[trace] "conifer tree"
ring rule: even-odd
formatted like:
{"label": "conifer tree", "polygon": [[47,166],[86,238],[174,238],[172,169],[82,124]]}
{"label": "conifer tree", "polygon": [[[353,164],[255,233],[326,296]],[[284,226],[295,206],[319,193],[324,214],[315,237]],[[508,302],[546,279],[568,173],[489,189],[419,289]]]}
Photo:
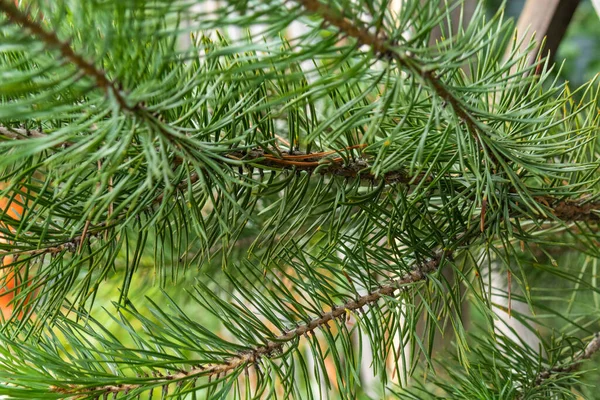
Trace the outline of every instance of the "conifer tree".
{"label": "conifer tree", "polygon": [[[488,19],[480,6],[466,26],[453,29],[448,15],[460,2],[405,0],[397,11],[385,0],[272,0],[222,1],[212,8],[195,0],[0,0],[0,249],[3,254],[0,343],[0,394],[8,398],[60,399],[233,398],[436,398],[479,399],[594,398],[593,354],[600,348],[597,230],[600,219],[598,82],[575,88],[554,79],[556,68],[543,58],[530,66],[510,22],[499,13]],[[506,323],[493,299],[506,298],[508,316],[519,320],[537,340],[536,347],[499,329]],[[504,286],[491,282],[491,273],[507,278]],[[301,33],[288,34],[290,26],[301,26]],[[512,303],[525,304],[523,312],[512,308]],[[443,34],[431,41],[435,28]]]}

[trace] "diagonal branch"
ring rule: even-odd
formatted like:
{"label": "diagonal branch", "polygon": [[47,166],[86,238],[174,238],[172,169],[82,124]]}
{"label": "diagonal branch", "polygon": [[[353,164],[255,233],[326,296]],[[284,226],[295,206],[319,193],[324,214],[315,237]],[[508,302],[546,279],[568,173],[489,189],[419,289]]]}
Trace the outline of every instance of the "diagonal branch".
{"label": "diagonal branch", "polygon": [[[296,340],[302,339],[305,335],[318,329],[326,327],[330,322],[347,316],[350,312],[358,310],[367,305],[373,305],[383,298],[396,295],[406,289],[406,286],[427,280],[427,275],[438,270],[444,260],[453,258],[454,250],[447,249],[437,251],[434,257],[421,264],[416,264],[411,271],[400,278],[380,287],[374,291],[335,307],[318,317],[282,335],[276,337],[265,344],[239,353],[226,358],[222,362],[195,366],[188,370],[183,370],[167,375],[159,375],[154,379],[146,381],[145,384],[158,385],[166,385],[186,379],[201,377],[217,377],[229,374],[238,369],[258,364],[262,358],[280,353],[287,344]],[[77,398],[91,395],[128,393],[133,390],[142,388],[144,384],[138,383],[113,385],[114,384],[90,388],[80,387],[73,385],[66,387],[52,386],[52,390],[57,393],[68,394]],[[558,367],[542,372],[536,380],[536,385],[556,373],[572,371],[579,367],[582,361],[589,358],[600,349],[600,335],[597,334],[584,350],[574,357],[574,361],[570,366]],[[468,244],[483,234],[478,229],[468,234],[461,235],[461,243]]]}
{"label": "diagonal branch", "polygon": [[55,32],[47,30],[26,11],[20,10],[13,2],[6,0],[0,0],[0,10],[8,19],[12,23],[20,26],[26,29],[43,42],[48,49],[55,49],[59,51],[62,57],[77,67],[82,73],[90,78],[95,82],[96,86],[102,90],[109,96],[113,95],[120,107],[125,110],[132,111],[139,109],[142,105],[138,104],[132,106],[128,104],[123,94],[116,83],[110,80],[107,76],[105,72],[94,65],[75,52],[68,42],[60,40]]}
{"label": "diagonal branch", "polygon": [[[317,329],[326,327],[329,323],[338,319],[345,321],[345,317],[351,312],[359,310],[365,306],[377,303],[382,298],[392,296],[405,290],[409,285],[424,281],[430,273],[437,271],[444,260],[452,257],[452,250],[440,251],[433,257],[424,263],[414,267],[412,271],[400,278],[380,287],[376,290],[332,308],[329,312],[324,313],[319,317],[269,341],[264,345],[242,352],[225,359],[220,363],[198,365],[189,370],[180,371],[174,374],[160,376],[155,380],[147,381],[147,383],[160,385],[200,376],[211,377],[230,373],[239,368],[244,368],[258,363],[262,357],[268,357],[273,354],[279,353],[288,343],[301,338]],[[99,386],[92,388],[80,388],[71,386],[67,389],[57,386],[51,387],[54,392],[78,396],[95,395],[127,392],[140,388],[143,384],[122,384],[116,385]]]}
{"label": "diagonal branch", "polygon": [[[480,138],[479,134],[484,133],[477,118],[471,114],[461,101],[452,92],[448,90],[437,76],[432,68],[425,65],[421,65],[407,54],[398,51],[385,36],[379,36],[370,32],[368,28],[346,18],[338,11],[322,3],[318,0],[295,0],[309,12],[318,16],[347,36],[354,38],[359,44],[369,46],[375,54],[385,58],[394,60],[413,75],[426,83],[441,98],[452,107],[456,114],[466,125],[469,131],[480,148],[487,154],[487,150]],[[488,154],[491,161],[497,165],[498,161],[494,154]]]}

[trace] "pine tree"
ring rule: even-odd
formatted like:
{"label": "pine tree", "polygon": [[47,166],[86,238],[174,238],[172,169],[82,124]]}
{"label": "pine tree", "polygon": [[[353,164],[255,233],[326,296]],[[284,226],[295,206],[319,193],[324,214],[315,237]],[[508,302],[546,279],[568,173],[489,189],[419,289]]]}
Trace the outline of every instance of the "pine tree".
{"label": "pine tree", "polygon": [[[3,323],[0,329],[0,394],[8,398],[71,399],[134,398],[404,398],[509,399],[594,397],[592,355],[600,348],[597,232],[600,219],[599,128],[599,88],[595,80],[577,89],[555,79],[556,67],[543,59],[529,66],[512,25],[499,13],[488,19],[481,5],[466,28],[449,27],[449,13],[461,5],[454,2],[404,0],[398,13],[386,0],[254,0],[221,2],[213,9],[194,0],[0,1],[0,249],[3,254]],[[519,321],[536,339],[535,347],[505,331],[506,315]],[[492,273],[507,279],[503,288],[491,280]],[[444,33],[434,42],[431,32],[438,27]],[[286,34],[290,26],[302,27],[301,33]],[[365,370],[374,376],[374,384],[366,384]],[[497,298],[507,300],[503,315]]]}

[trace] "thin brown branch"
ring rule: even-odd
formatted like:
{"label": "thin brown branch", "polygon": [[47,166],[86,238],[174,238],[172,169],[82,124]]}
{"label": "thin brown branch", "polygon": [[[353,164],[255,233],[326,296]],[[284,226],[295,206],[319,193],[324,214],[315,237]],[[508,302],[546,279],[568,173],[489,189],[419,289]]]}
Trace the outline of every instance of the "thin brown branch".
{"label": "thin brown branch", "polygon": [[[370,172],[368,163],[363,160],[352,161],[346,164],[341,157],[327,158],[331,155],[350,150],[364,148],[366,144],[361,144],[348,147],[342,150],[333,150],[307,154],[299,152],[291,153],[279,150],[280,157],[276,157],[261,149],[252,150],[245,153],[235,151],[224,155],[224,157],[236,160],[243,160],[249,162],[258,169],[293,169],[311,172],[318,170],[319,174],[324,175],[339,176],[347,178],[358,178],[379,183],[383,179],[385,184],[403,183],[408,184],[419,184],[424,177],[424,173],[415,177],[408,176],[404,170],[400,169],[386,172],[381,176],[376,176]],[[19,128],[11,128],[0,125],[0,134],[14,140],[21,140],[29,138],[39,138],[47,136],[42,131]],[[164,193],[157,197],[154,203],[160,203],[164,197]],[[198,180],[198,175],[194,173],[191,180],[192,185]],[[181,165],[184,161],[179,158],[174,161],[175,166]],[[183,190],[188,182],[183,182]],[[62,145],[69,145],[72,143],[66,142]]]}
{"label": "thin brown branch", "polygon": [[[452,258],[452,251],[439,251],[436,255],[424,263],[415,266],[411,272],[398,279],[380,287],[376,290],[340,305],[334,307],[329,311],[305,324],[300,325],[294,329],[269,341],[264,345],[237,354],[225,359],[220,363],[198,365],[188,370],[178,372],[174,374],[160,376],[155,380],[149,382],[153,384],[166,384],[188,378],[202,376],[208,377],[215,376],[221,376],[237,369],[257,364],[261,358],[280,353],[285,345],[318,329],[326,327],[329,323],[337,320],[346,321],[347,314],[361,309],[365,306],[376,303],[382,298],[391,296],[406,289],[407,285],[427,280],[427,275],[437,270],[444,259]],[[85,397],[91,394],[95,395],[128,392],[141,387],[141,384],[121,384],[85,388],[69,387],[68,389],[57,387],[51,388],[55,392]]]}
{"label": "thin brown branch", "polygon": [[57,50],[63,58],[73,64],[85,75],[89,77],[95,82],[96,86],[105,92],[108,96],[112,95],[119,104],[122,109],[133,111],[139,108],[138,104],[132,106],[128,104],[124,96],[115,83],[108,78],[105,72],[86,60],[81,55],[76,53],[67,41],[61,41],[55,32],[46,30],[39,21],[35,20],[27,11],[21,10],[12,2],[7,0],[0,0],[0,9],[10,22],[16,25],[23,27],[45,44],[48,50]]}
{"label": "thin brown branch", "polygon": [[109,226],[107,223],[101,223],[92,227],[87,224],[87,222],[81,235],[69,239],[61,243],[50,244],[45,247],[30,250],[18,251],[14,251],[9,254],[20,257],[25,256],[34,257],[45,254],[57,254],[64,251],[71,252],[75,252],[85,241],[101,234],[102,231],[98,229],[103,229]]}
{"label": "thin brown branch", "polygon": [[257,168],[262,169],[293,169],[318,173],[322,175],[339,176],[347,178],[355,178],[379,183],[382,179],[385,184],[403,183],[406,184],[418,184],[424,179],[431,179],[422,174],[413,177],[408,175],[404,170],[400,169],[387,172],[380,176],[375,176],[370,170],[370,166],[367,161],[362,159],[345,162],[341,157],[332,158],[328,158],[331,154],[343,152],[361,146],[352,146],[340,151],[332,151],[309,154],[281,152],[281,156],[277,157],[267,153],[261,149],[256,149],[243,153],[236,152],[225,155],[228,158],[245,161]]}
{"label": "thin brown branch", "polygon": [[[362,144],[347,147],[341,150],[332,150],[308,154],[299,152],[291,153],[279,150],[277,157],[261,149],[255,149],[244,153],[235,151],[225,155],[226,158],[246,161],[256,168],[261,169],[293,169],[311,172],[317,171],[319,174],[364,180],[379,183],[383,180],[385,184],[391,184],[400,183],[410,185],[417,185],[425,179],[431,181],[431,177],[424,174],[411,176],[403,169],[389,171],[380,176],[376,176],[369,170],[370,166],[366,160],[355,160],[345,164],[343,158],[327,158],[331,155],[350,150],[363,148],[367,145]],[[563,200],[550,196],[538,196],[533,198],[540,204],[547,207],[557,219],[568,222],[579,221],[600,222],[600,201],[587,202],[583,200]],[[46,136],[42,131],[19,128],[10,128],[0,125],[0,134],[15,140],[44,137]],[[183,191],[191,184],[197,183],[199,175],[195,172],[190,175],[189,181],[182,182],[177,189]],[[160,193],[152,204],[160,204],[164,198],[164,193]],[[178,167],[184,161],[178,157],[173,164]],[[485,209],[482,209],[482,223],[485,216]]]}
{"label": "thin brown branch", "polygon": [[[50,134],[46,134],[41,130],[30,129],[24,128],[17,128],[0,125],[0,135],[13,140],[23,140],[39,138],[46,138],[50,136]],[[54,149],[66,148],[71,146],[75,143],[68,141],[58,143],[53,146]]]}
{"label": "thin brown branch", "polygon": [[583,362],[591,357],[600,350],[600,332],[597,332],[592,339],[586,346],[585,348],[575,355],[569,364],[565,365],[560,365],[544,371],[539,374],[535,381],[535,385],[538,386],[544,381],[548,379],[553,375],[573,372],[580,368]]}
{"label": "thin brown branch", "polygon": [[485,134],[476,119],[453,93],[449,91],[431,68],[425,65],[421,65],[406,53],[398,51],[390,40],[384,36],[378,36],[373,33],[369,32],[368,28],[359,23],[343,17],[340,12],[322,3],[318,0],[295,0],[309,12],[321,17],[326,23],[335,27],[346,36],[354,38],[359,44],[369,46],[375,54],[388,59],[393,59],[401,66],[416,77],[426,82],[435,92],[441,98],[452,107],[456,114],[466,125],[470,133],[482,151],[486,152],[491,161],[498,164],[495,154],[490,153],[481,141],[479,133]]}

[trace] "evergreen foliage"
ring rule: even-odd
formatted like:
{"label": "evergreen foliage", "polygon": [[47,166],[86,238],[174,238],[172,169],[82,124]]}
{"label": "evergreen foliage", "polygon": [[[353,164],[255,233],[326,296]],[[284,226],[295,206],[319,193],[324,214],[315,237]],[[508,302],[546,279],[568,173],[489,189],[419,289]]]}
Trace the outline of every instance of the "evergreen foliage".
{"label": "evergreen foliage", "polygon": [[[213,10],[194,0],[86,0],[24,1],[0,0],[0,196],[6,200],[0,215],[6,319],[0,329],[0,393],[8,398],[89,399],[114,398],[348,398],[367,397],[498,399],[573,398],[598,395],[582,383],[593,366],[589,360],[600,347],[597,231],[600,220],[599,127],[599,84],[594,80],[577,89],[556,81],[547,62],[526,65],[526,54],[518,54],[513,24],[498,14],[487,20],[481,6],[466,27],[448,27],[455,2],[405,0],[398,14],[386,0],[269,0],[223,1]],[[498,330],[506,322],[495,297],[506,297],[509,317],[520,321],[538,341],[538,348]],[[149,290],[152,284],[164,289],[164,293],[136,304],[134,290]],[[109,305],[96,297],[116,281]],[[365,388],[364,369],[376,376],[375,388]],[[503,288],[491,279],[494,274],[509,280]],[[443,26],[443,35],[433,42],[432,29]],[[512,309],[513,302],[526,305],[525,313]],[[303,32],[285,35],[292,24]]]}

